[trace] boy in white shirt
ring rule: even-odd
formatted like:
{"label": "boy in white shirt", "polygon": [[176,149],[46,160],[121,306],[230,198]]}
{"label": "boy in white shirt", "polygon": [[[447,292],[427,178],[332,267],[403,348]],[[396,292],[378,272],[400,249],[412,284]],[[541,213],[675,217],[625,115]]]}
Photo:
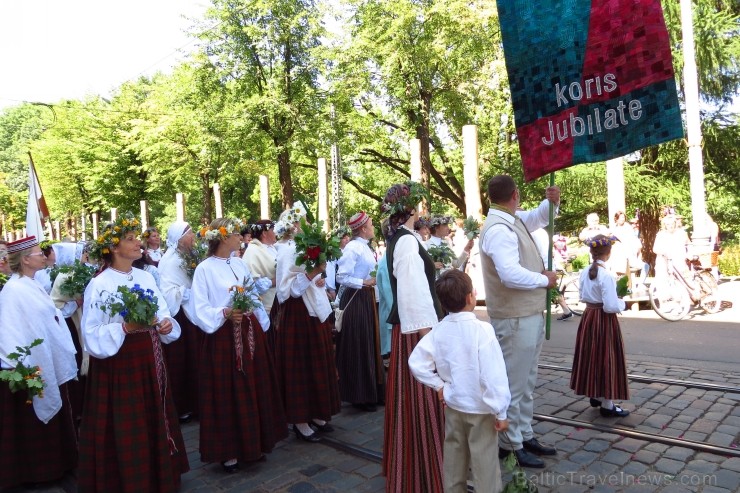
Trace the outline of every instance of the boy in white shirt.
{"label": "boy in white shirt", "polygon": [[500,467],[497,457],[499,433],[509,428],[506,413],[511,398],[504,359],[493,328],[489,323],[478,320],[474,313],[476,299],[471,280],[468,275],[458,270],[451,270],[442,274],[435,284],[435,290],[442,306],[449,314],[421,339],[409,358],[409,368],[418,381],[437,390],[439,398],[445,405],[444,492],[467,492],[467,470],[472,467],[475,492],[496,493],[502,489]]}

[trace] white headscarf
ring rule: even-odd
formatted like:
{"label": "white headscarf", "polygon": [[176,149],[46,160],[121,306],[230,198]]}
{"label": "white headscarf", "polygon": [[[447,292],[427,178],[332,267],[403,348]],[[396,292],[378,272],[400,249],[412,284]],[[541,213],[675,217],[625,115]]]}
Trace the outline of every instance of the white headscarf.
{"label": "white headscarf", "polygon": [[188,223],[183,221],[174,221],[169,227],[167,231],[167,236],[166,243],[168,250],[170,249],[177,248],[178,243],[181,238],[191,229]]}
{"label": "white headscarf", "polygon": [[51,245],[56,255],[56,259],[55,264],[59,266],[70,265],[74,263],[75,257],[76,244],[64,242],[65,243],[55,243]]}
{"label": "white headscarf", "polygon": [[82,240],[76,243],[75,252],[74,254],[75,260],[81,261],[82,255],[84,253],[84,249],[87,243],[87,241]]}

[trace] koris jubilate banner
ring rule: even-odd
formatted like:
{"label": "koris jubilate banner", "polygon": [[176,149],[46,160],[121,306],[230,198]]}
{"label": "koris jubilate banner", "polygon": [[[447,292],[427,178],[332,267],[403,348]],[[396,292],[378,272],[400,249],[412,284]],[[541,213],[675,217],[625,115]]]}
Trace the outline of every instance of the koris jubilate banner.
{"label": "koris jubilate banner", "polygon": [[682,137],[683,131],[667,30],[659,0],[497,0],[506,62],[525,177],[527,181],[575,164],[601,161],[621,156],[642,148]]}

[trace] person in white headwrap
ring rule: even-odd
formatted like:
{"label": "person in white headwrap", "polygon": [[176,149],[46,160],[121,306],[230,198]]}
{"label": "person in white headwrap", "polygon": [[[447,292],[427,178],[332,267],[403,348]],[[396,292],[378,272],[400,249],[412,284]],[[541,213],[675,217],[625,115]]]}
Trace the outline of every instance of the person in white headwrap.
{"label": "person in white headwrap", "polygon": [[181,423],[189,421],[198,408],[198,352],[203,340],[204,334],[195,323],[197,319],[191,297],[192,279],[188,274],[184,266],[184,254],[193,249],[195,239],[195,235],[189,224],[183,221],[175,221],[168,228],[166,241],[167,249],[159,262],[158,268],[161,281],[161,289],[171,313],[181,326],[182,333],[180,338],[164,347],[164,353],[167,363],[170,388]]}
{"label": "person in white headwrap", "polygon": [[0,489],[28,482],[34,483],[57,480],[77,465],[77,445],[71,407],[66,390],[66,383],[76,377],[75,349],[68,331],[50,297],[34,279],[34,274],[46,267],[46,258],[34,236],[8,244],[9,264],[13,273],[0,294],[0,370],[14,369],[17,362],[8,356],[18,348],[28,346],[37,338],[44,342],[33,348],[23,363],[27,366],[39,366],[45,386],[42,396],[34,396],[30,405],[26,403],[28,396],[25,391],[11,392],[7,382],[0,382],[0,476]]}

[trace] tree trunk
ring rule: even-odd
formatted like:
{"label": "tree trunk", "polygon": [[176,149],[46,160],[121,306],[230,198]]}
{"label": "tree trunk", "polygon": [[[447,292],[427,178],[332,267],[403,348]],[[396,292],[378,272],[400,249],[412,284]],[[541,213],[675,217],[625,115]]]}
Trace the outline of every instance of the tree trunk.
{"label": "tree trunk", "polygon": [[278,160],[279,178],[282,196],[282,203],[284,211],[293,205],[293,189],[290,168],[290,154],[288,148],[284,145],[279,145],[276,142],[276,146],[279,150],[278,155]]}
{"label": "tree trunk", "polygon": [[212,213],[213,215],[212,204],[212,189],[210,185],[209,175],[206,172],[201,175],[202,196],[203,204],[203,214],[202,221],[203,225],[208,225],[213,220]]}

